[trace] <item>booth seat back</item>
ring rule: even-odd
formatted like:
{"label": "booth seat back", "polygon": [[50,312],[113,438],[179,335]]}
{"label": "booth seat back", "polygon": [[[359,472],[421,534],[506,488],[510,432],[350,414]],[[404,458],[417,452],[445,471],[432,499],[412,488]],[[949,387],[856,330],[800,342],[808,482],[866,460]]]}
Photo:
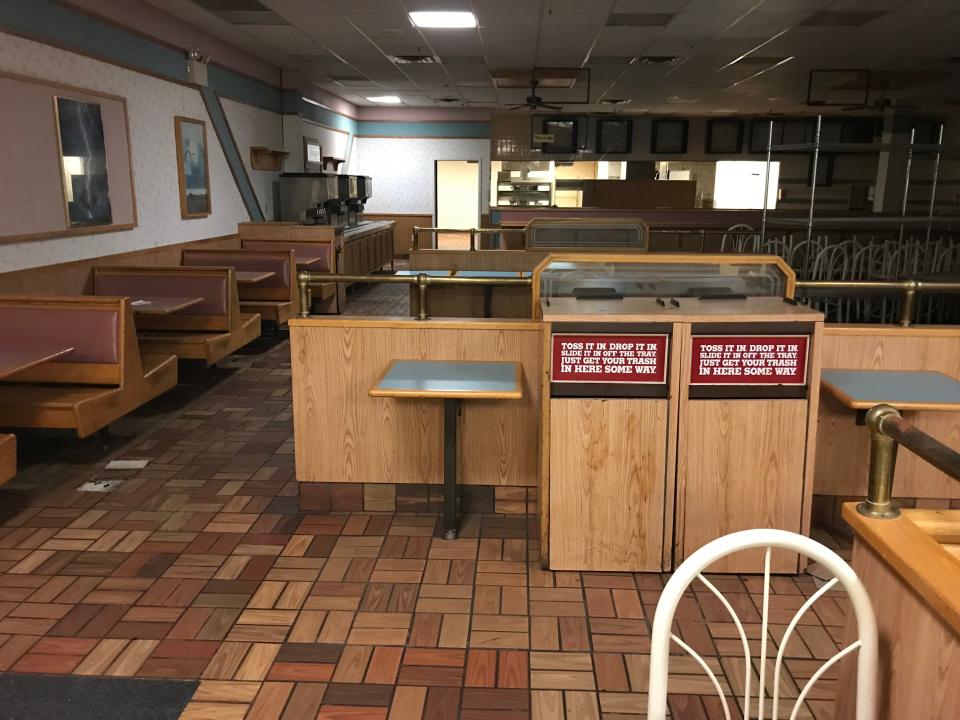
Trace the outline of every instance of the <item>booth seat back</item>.
{"label": "booth seat back", "polygon": [[262,289],[290,288],[292,284],[294,263],[292,251],[280,249],[272,251],[246,250],[184,250],[182,254],[182,266],[207,266],[232,267],[238,271],[250,271],[273,272],[274,276],[261,281],[251,288]]}
{"label": "booth seat back", "polygon": [[126,301],[122,298],[94,298],[87,296],[59,296],[45,297],[23,296],[0,297],[0,325],[3,329],[3,343],[15,345],[48,346],[52,348],[73,347],[72,352],[60,358],[7,378],[6,382],[55,382],[71,384],[118,385],[122,382],[123,348],[123,336],[126,320]]}
{"label": "booth seat back", "polygon": [[321,261],[310,266],[309,270],[313,272],[331,272],[334,268],[334,260],[333,245],[331,241],[324,241],[304,242],[281,240],[243,240],[243,249],[265,251],[282,249],[294,251],[297,257],[323,257]]}
{"label": "booth seat back", "polygon": [[165,330],[230,330],[238,311],[234,270],[229,267],[102,267],[94,269],[94,294],[99,295],[119,295],[131,297],[199,297],[203,300],[194,306],[166,315],[139,314],[136,319],[138,328]]}

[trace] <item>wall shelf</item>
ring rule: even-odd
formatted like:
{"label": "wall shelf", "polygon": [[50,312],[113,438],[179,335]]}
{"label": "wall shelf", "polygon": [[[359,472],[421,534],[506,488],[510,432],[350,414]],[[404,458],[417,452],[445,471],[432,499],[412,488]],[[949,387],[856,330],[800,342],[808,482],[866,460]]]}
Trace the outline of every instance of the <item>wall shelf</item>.
{"label": "wall shelf", "polygon": [[250,161],[251,167],[255,170],[278,171],[282,169],[283,158],[290,153],[282,150],[259,146],[250,146]]}

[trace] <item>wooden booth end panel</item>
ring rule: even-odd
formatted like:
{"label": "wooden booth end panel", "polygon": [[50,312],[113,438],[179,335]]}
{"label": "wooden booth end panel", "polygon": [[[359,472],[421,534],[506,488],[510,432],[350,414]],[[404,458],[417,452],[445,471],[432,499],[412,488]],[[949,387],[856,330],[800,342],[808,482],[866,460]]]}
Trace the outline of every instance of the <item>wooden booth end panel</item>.
{"label": "wooden booth end panel", "polygon": [[[814,476],[814,494],[863,498],[867,491],[870,438],[870,432],[866,425],[856,423],[856,413],[846,408],[832,396],[824,393],[821,398],[817,431],[817,449]],[[960,499],[960,484],[913,453],[905,450],[898,452],[893,487],[894,497]],[[922,430],[950,447],[960,447],[960,413],[945,411],[904,411],[904,418]]]}
{"label": "wooden booth end panel", "polygon": [[532,486],[537,485],[538,451],[537,423],[540,407],[540,334],[535,325],[483,329],[483,321],[454,323],[428,322],[413,328],[410,322],[386,321],[353,326],[335,321],[312,320],[295,322],[291,328],[294,423],[297,479],[302,482],[399,483],[442,483],[442,401],[438,399],[401,399],[370,397],[368,393],[393,359],[405,359],[521,362],[523,377],[523,398],[519,400],[463,400],[459,426],[459,484],[477,485]]}
{"label": "wooden booth end panel", "polygon": [[660,571],[662,559],[668,400],[608,399],[552,399],[550,418],[550,569],[557,570],[623,571]]}
{"label": "wooden booth end panel", "polygon": [[[861,538],[857,537],[854,544],[852,566],[870,596],[877,617],[880,651],[878,686],[880,690],[878,720],[900,720],[904,717],[931,720],[954,720],[960,707],[960,636],[910,585],[898,572]],[[851,655],[840,662],[836,720],[854,720],[856,663]],[[848,614],[843,645],[857,639],[852,611]]]}
{"label": "wooden booth end panel", "polygon": [[[828,326],[823,335],[822,367],[834,369],[911,370],[940,372],[954,378],[960,378],[960,327],[907,327]],[[813,490],[816,495],[865,496],[869,459],[869,431],[865,426],[855,424],[856,413],[845,408],[832,396],[822,393],[818,416],[817,445]],[[894,489],[894,497],[943,498],[960,499],[960,485],[910,452],[898,452]],[[960,447],[960,412],[917,411],[904,413],[905,418],[950,447]]]}
{"label": "wooden booth end panel", "polygon": [[[676,566],[700,547],[721,536],[740,530],[765,527],[801,532],[807,419],[807,400],[776,399],[772,400],[689,400],[681,414],[678,457],[678,517]],[[710,566],[712,572],[763,572],[763,550],[740,552]],[[777,551],[772,554],[772,571],[795,573],[798,568],[798,556]]]}

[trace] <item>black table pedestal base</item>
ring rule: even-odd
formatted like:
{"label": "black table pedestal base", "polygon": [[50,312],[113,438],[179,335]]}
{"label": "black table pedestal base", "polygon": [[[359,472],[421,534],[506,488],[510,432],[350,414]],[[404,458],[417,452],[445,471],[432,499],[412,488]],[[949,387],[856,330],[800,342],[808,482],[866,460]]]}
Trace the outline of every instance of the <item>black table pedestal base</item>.
{"label": "black table pedestal base", "polygon": [[444,490],[443,513],[443,533],[445,539],[455,539],[457,535],[457,419],[461,400],[448,398],[443,400],[444,412],[443,446],[444,456]]}

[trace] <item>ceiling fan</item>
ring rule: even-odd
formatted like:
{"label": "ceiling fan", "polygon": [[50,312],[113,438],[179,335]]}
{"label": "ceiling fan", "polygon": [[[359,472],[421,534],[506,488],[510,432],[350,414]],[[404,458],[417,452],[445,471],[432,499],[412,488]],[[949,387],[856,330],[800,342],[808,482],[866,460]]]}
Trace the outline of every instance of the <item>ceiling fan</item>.
{"label": "ceiling fan", "polygon": [[534,77],[530,82],[530,94],[526,99],[524,103],[506,107],[509,110],[514,110],[527,109],[531,111],[536,111],[542,109],[557,111],[561,110],[563,106],[547,103],[540,97],[536,94],[536,89],[539,83]]}

